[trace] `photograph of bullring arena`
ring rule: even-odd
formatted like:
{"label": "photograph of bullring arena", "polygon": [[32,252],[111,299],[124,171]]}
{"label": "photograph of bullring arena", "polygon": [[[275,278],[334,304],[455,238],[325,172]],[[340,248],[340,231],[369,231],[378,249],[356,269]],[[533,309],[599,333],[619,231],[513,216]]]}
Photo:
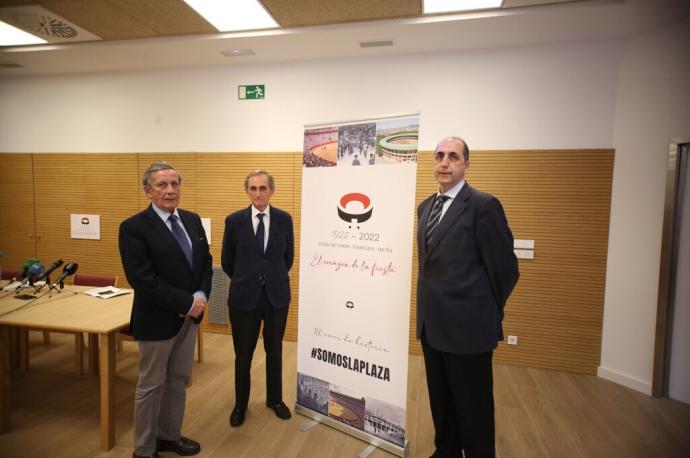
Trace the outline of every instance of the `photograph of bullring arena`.
{"label": "photograph of bullring arena", "polygon": [[328,167],[335,166],[337,161],[338,141],[338,127],[326,127],[306,130],[304,134],[303,165],[306,167]]}
{"label": "photograph of bullring arena", "polygon": [[363,166],[417,161],[419,116],[411,116],[364,123],[340,126],[335,126],[307,129],[304,134],[303,161],[304,167]]}
{"label": "photograph of bullring arena", "polygon": [[358,396],[350,390],[298,372],[297,383],[297,404],[355,428],[364,431],[401,447],[404,447],[405,427],[405,413],[403,409],[375,399]]}
{"label": "photograph of bullring arena", "polygon": [[414,117],[396,118],[377,122],[376,137],[376,157],[381,159],[377,163],[417,162],[418,135],[419,127],[419,116]]}

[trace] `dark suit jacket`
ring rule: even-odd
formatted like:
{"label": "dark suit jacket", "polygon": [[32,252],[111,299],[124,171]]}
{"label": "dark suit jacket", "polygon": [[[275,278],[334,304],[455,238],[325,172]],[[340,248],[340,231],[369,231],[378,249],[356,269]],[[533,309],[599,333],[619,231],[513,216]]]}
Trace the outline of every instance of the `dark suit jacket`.
{"label": "dark suit jacket", "polygon": [[[205,233],[198,215],[178,208],[180,219],[186,230],[192,243],[193,257],[193,268],[191,268],[180,246],[171,231],[156,213],[150,204],[147,209],[129,218],[121,223],[119,233],[119,248],[123,266],[127,280],[134,290],[134,296],[131,320],[131,330],[136,340],[164,340],[174,337],[182,326],[184,319],[179,314],[186,315],[194,301],[193,292],[202,291],[209,297],[212,283],[212,259]],[[201,318],[194,320],[199,322]]]}
{"label": "dark suit jacket", "polygon": [[442,218],[427,248],[425,240],[425,230],[435,195],[422,202],[418,209],[418,239],[419,271],[417,290],[417,339],[421,338],[423,332],[428,343],[436,350],[458,354],[475,354],[488,352],[496,347],[498,341],[503,339],[502,322],[504,306],[519,277],[518,265],[513,250],[513,238],[500,202],[494,197],[471,188],[466,182]]}
{"label": "dark suit jacket", "polygon": [[250,207],[231,214],[226,219],[221,258],[222,267],[231,280],[228,302],[229,310],[245,311],[254,309],[258,304],[262,287],[262,280],[264,281],[267,294],[272,306],[276,308],[288,307],[291,299],[288,273],[292,266],[294,257],[294,239],[292,218],[288,213],[272,206],[270,208],[270,219],[268,240],[264,256],[260,254],[253,227]]}

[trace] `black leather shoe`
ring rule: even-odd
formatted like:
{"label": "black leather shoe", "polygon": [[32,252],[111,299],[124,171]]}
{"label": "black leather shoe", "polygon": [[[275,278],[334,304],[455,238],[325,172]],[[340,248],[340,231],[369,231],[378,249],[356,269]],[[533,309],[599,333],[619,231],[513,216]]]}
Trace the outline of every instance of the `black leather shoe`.
{"label": "black leather shoe", "polygon": [[291,419],[291,414],[289,408],[281,401],[275,402],[271,402],[267,401],[266,405],[273,410],[278,418],[285,420]]}
{"label": "black leather shoe", "polygon": [[233,427],[238,427],[242,425],[244,423],[245,419],[245,410],[237,407],[235,407],[232,412],[230,416],[230,425]]}
{"label": "black leather shoe", "polygon": [[177,441],[173,441],[157,439],[157,452],[172,452],[182,456],[190,456],[198,454],[201,450],[200,444],[193,440],[181,436]]}
{"label": "black leather shoe", "polygon": [[135,453],[133,454],[133,458],[160,458],[159,454],[156,452],[155,452],[151,455],[145,455],[147,456],[138,455]]}

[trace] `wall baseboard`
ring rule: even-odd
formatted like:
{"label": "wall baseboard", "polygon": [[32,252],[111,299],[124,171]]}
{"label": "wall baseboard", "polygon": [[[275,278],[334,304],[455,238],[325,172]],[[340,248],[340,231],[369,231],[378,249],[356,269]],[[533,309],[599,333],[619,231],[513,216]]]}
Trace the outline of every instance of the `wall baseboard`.
{"label": "wall baseboard", "polygon": [[614,370],[600,366],[597,368],[597,375],[600,377],[635,390],[647,395],[651,395],[652,391],[652,387],[651,383]]}

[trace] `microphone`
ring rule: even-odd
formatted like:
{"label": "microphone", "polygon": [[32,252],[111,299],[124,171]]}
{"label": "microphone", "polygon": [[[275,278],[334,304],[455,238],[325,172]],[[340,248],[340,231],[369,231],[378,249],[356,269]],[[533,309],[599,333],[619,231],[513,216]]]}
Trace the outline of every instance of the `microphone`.
{"label": "microphone", "polygon": [[26,274],[21,284],[16,287],[15,290],[16,291],[25,287],[27,284],[32,286],[35,279],[43,275],[45,268],[41,262],[34,263],[27,269]]}
{"label": "microphone", "polygon": [[49,275],[60,266],[63,264],[63,260],[61,259],[56,260],[51,266],[35,279],[34,278],[34,282],[40,281],[44,279],[50,280],[49,279]]}
{"label": "microphone", "polygon": [[63,269],[62,273],[56,280],[53,285],[54,287],[59,284],[61,289],[65,288],[64,287],[64,279],[69,276],[73,275],[77,272],[78,268],[78,264],[70,262]]}
{"label": "microphone", "polygon": [[33,265],[41,262],[36,258],[27,258],[22,265],[21,271],[17,273],[17,275],[11,279],[12,282],[19,281],[23,281],[27,276],[28,269]]}

